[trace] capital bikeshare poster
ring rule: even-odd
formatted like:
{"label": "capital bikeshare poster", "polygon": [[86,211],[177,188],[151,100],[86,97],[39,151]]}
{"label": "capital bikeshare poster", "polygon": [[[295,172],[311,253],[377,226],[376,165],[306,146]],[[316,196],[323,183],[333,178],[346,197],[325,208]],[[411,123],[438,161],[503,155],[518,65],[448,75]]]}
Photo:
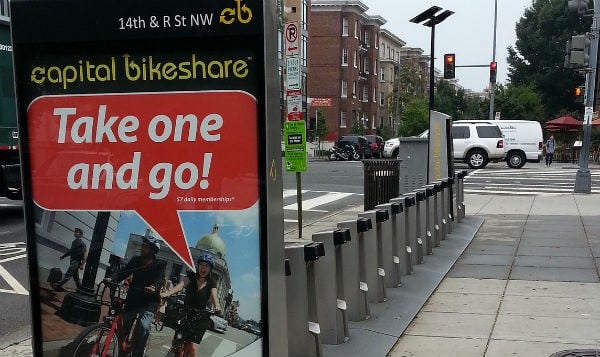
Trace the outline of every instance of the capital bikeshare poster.
{"label": "capital bikeshare poster", "polygon": [[[16,1],[11,3],[15,68],[24,170],[26,213],[31,267],[36,356],[88,355],[78,347],[88,327],[104,323],[110,330],[109,308],[111,290],[99,290],[105,277],[122,277],[123,290],[134,289],[136,274],[127,272],[130,263],[143,254],[142,241],[149,237],[157,237],[162,245],[155,258],[162,264],[153,294],[194,276],[198,257],[210,255],[215,265],[209,278],[215,285],[222,318],[212,317],[196,353],[203,356],[262,355],[261,338],[265,313],[261,307],[261,211],[259,163],[262,92],[259,88],[262,74],[261,30],[262,2],[249,0],[199,1],[104,1],[93,5],[76,1]],[[161,322],[170,311],[161,301],[155,311],[145,347],[147,356],[164,355],[170,347],[176,327]],[[102,339],[126,339],[127,327]],[[113,344],[108,351],[126,350],[132,346]]]}

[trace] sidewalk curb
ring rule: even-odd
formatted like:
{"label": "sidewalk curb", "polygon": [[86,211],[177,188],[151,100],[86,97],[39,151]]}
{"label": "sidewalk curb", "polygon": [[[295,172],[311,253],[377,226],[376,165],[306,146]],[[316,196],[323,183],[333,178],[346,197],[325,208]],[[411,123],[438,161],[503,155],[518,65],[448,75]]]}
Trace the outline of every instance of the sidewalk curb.
{"label": "sidewalk curb", "polygon": [[0,336],[0,351],[3,351],[9,348],[9,347],[17,345],[23,342],[31,339],[31,325],[26,325],[20,329],[12,332],[6,335]]}

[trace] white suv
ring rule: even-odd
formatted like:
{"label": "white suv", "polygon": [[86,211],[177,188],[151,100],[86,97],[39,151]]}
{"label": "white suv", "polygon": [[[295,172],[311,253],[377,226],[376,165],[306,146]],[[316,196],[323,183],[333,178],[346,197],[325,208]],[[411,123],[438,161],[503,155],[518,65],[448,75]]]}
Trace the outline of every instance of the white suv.
{"label": "white suv", "polygon": [[453,141],[453,152],[455,161],[463,161],[468,164],[470,168],[478,169],[483,168],[487,165],[489,161],[500,161],[505,159],[506,155],[503,135],[501,130],[496,124],[488,123],[480,123],[474,122],[458,121],[453,123],[452,129]]}
{"label": "white suv", "polygon": [[[486,122],[482,123],[463,121],[455,121],[453,125],[452,133],[453,137],[453,152],[455,161],[461,161],[467,163],[469,167],[477,169],[485,167],[489,161],[500,161],[505,159],[506,155],[503,135],[498,125]],[[399,138],[394,138],[386,141],[384,146],[383,157],[398,157],[400,142]],[[426,131],[418,137],[428,138],[428,132]]]}

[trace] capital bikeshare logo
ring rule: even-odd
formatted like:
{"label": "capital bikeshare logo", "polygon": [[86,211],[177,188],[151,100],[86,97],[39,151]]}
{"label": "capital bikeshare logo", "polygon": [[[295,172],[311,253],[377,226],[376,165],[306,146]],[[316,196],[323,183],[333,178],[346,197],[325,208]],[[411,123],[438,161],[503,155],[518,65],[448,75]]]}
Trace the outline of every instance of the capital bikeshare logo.
{"label": "capital bikeshare logo", "polygon": [[253,16],[252,11],[246,4],[242,4],[242,0],[233,0],[237,4],[233,6],[235,7],[226,8],[221,11],[220,18],[220,23],[228,25],[233,24],[236,20],[243,24],[246,24],[251,22]]}

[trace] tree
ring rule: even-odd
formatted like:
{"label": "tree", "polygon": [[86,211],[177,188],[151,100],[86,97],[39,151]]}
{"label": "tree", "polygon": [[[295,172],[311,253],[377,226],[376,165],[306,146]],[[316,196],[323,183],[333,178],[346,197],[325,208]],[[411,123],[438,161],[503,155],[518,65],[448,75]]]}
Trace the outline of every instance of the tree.
{"label": "tree", "polygon": [[351,130],[351,134],[358,135],[362,135],[364,132],[364,126],[362,122],[359,118],[355,117],[353,120]]}
{"label": "tree", "polygon": [[466,103],[464,91],[462,89],[457,91],[447,80],[441,80],[437,82],[434,106],[434,110],[450,115],[455,120],[459,120],[464,118],[464,114],[466,107]]}
{"label": "tree", "polygon": [[406,105],[402,115],[402,119],[399,126],[399,136],[412,136],[421,134],[424,131],[428,129],[429,116],[428,113],[428,102],[424,99],[414,99]]}
{"label": "tree", "polygon": [[541,97],[532,84],[520,85],[510,83],[505,86],[501,85],[496,86],[495,107],[496,111],[501,112],[502,118],[511,119],[533,120],[542,121],[545,112]]}
{"label": "tree", "polygon": [[319,157],[321,154],[321,142],[324,138],[329,132],[329,129],[325,115],[322,109],[318,109],[316,114],[317,116],[316,120],[317,124],[316,132],[315,134],[318,139],[318,143],[317,147]]}
{"label": "tree", "polygon": [[572,70],[564,68],[564,50],[566,41],[570,39],[572,35],[586,33],[591,27],[591,17],[580,17],[567,11],[567,0],[535,0],[530,7],[526,9],[524,14],[516,25],[516,31],[517,39],[514,47],[508,46],[509,79],[511,83],[518,86],[531,84],[540,95],[545,106],[544,118],[552,117],[563,109],[571,111],[580,108],[575,105],[571,90],[585,81],[583,76]]}

